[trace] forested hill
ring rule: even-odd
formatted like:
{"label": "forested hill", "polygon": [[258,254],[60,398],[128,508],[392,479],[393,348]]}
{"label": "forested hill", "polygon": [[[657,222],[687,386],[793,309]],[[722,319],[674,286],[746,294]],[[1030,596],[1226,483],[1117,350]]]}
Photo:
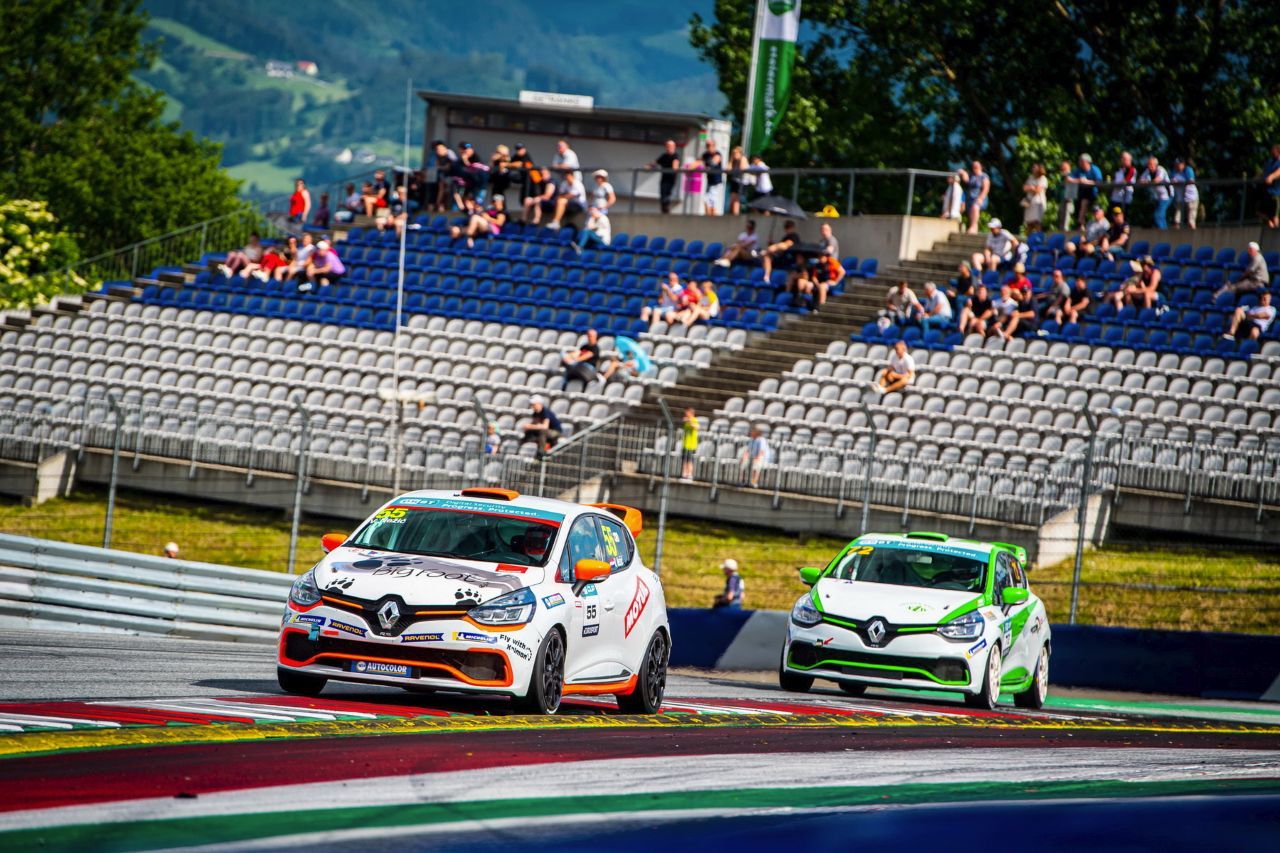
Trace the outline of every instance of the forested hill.
{"label": "forested hill", "polygon": [[[144,7],[152,18],[146,37],[160,40],[160,60],[140,78],[166,93],[170,103],[168,115],[196,133],[224,143],[224,162],[251,192],[272,193],[287,189],[290,179],[303,171],[318,180],[354,172],[372,157],[397,155],[402,138],[405,80],[411,78],[415,87],[512,98],[522,88],[589,94],[605,105],[718,113],[723,103],[712,68],[699,62],[686,34],[691,12],[710,13],[712,0],[700,0],[668,6],[624,0],[555,0],[441,2],[418,0],[288,0],[207,0],[198,4],[180,0],[146,0]],[[299,62],[315,62],[314,77],[297,67]],[[280,62],[269,74],[267,63]]]}

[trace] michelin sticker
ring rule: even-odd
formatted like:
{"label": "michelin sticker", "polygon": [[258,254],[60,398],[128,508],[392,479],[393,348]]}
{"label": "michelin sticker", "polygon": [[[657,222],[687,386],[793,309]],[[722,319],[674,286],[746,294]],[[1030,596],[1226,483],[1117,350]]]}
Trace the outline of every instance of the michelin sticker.
{"label": "michelin sticker", "polygon": [[480,634],[469,632],[453,632],[453,641],[472,642],[493,645],[497,644],[497,638],[490,635]]}

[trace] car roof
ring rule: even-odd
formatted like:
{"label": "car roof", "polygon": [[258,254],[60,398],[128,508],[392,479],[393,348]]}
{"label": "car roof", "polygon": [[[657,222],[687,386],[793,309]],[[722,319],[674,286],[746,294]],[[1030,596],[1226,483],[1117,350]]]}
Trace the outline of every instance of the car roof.
{"label": "car roof", "polygon": [[[591,507],[571,502],[526,495],[510,492],[515,497],[491,497],[484,494],[484,489],[424,490],[403,493],[389,502],[393,504],[408,498],[426,498],[475,501],[479,502],[490,501],[500,505],[526,508],[561,514],[568,517],[587,511],[592,511]],[[494,489],[489,491],[500,494],[507,490]]]}

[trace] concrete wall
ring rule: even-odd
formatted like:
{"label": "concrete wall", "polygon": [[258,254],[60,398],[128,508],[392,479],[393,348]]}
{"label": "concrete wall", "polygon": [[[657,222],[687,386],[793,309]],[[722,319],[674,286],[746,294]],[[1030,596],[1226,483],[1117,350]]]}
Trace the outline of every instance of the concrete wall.
{"label": "concrete wall", "polygon": [[[1074,557],[1078,536],[1078,508],[1070,508],[1047,519],[1038,532],[1037,564],[1046,566]],[[1105,540],[1110,521],[1111,500],[1107,495],[1095,494],[1088,498],[1086,505],[1086,532],[1084,541],[1086,550],[1102,544]]]}
{"label": "concrete wall", "polygon": [[37,463],[6,461],[0,462],[0,493],[21,498],[30,505],[38,505],[53,498],[69,495],[76,475],[76,461],[74,453],[58,452]]}
{"label": "concrete wall", "polygon": [[1232,540],[1253,545],[1274,546],[1280,536],[1280,516],[1273,512],[1264,512],[1259,521],[1255,504],[1212,502],[1193,500],[1189,513],[1185,511],[1185,502],[1179,498],[1143,492],[1123,491],[1111,512],[1111,523],[1146,530],[1167,531],[1174,534],[1211,537]]}

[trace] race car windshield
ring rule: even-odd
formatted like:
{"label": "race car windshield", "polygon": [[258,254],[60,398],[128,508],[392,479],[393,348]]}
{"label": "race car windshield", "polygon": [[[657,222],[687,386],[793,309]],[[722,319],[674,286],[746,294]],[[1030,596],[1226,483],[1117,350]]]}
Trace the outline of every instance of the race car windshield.
{"label": "race car windshield", "polygon": [[980,592],[983,587],[986,562],[979,558],[921,549],[874,546],[861,546],[851,549],[842,559],[831,576],[839,579],[884,584],[973,592]]}
{"label": "race car windshield", "polygon": [[410,554],[534,566],[545,565],[560,525],[540,520],[466,512],[400,507],[390,507],[380,511],[359,530],[348,544],[353,547],[400,552]]}

